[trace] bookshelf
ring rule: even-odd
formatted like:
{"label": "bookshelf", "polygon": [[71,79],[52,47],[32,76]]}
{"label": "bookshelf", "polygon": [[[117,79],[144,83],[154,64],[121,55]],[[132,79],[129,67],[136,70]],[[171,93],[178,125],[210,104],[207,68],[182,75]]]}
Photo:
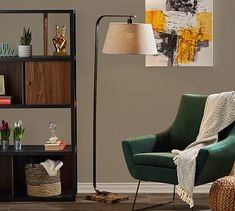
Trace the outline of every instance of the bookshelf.
{"label": "bookshelf", "polygon": [[[72,10],[0,10],[0,14],[12,15],[10,14],[18,15],[27,14],[31,15],[36,14],[42,17],[43,28],[42,32],[44,51],[43,55],[34,55],[30,58],[8,57],[0,57],[0,75],[4,75],[6,96],[12,96],[12,103],[9,105],[0,105],[0,109],[54,109],[69,109],[71,124],[71,145],[66,146],[65,150],[59,151],[45,151],[43,145],[23,145],[21,151],[15,151],[12,145],[7,151],[0,150],[0,168],[5,170],[1,171],[0,190],[0,201],[73,201],[76,199],[77,187],[77,124],[76,75],[76,43],[75,12]],[[39,163],[47,159],[62,160],[64,164],[61,170],[62,195],[55,197],[32,197],[27,195],[24,167],[28,163]],[[70,37],[68,38],[70,42],[70,51],[68,56],[54,56],[48,55],[48,20],[51,14],[60,14],[69,16],[69,23]]]}

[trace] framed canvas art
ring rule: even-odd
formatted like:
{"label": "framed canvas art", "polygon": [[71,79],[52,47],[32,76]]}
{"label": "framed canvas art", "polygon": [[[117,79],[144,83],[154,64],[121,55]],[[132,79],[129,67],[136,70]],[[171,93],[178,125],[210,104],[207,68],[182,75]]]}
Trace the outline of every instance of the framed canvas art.
{"label": "framed canvas art", "polygon": [[145,0],[146,7],[145,8],[145,17],[147,23],[151,23],[153,28],[158,54],[153,56],[146,56],[146,66],[213,66],[213,0]]}

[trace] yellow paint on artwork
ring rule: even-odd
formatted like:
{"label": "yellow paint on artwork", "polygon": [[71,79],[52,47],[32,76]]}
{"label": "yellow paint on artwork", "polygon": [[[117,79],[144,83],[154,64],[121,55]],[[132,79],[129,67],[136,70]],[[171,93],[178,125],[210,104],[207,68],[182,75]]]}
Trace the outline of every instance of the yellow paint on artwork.
{"label": "yellow paint on artwork", "polygon": [[162,10],[148,10],[150,11],[146,11],[145,14],[146,19],[146,23],[148,23],[152,24],[153,30],[159,32],[164,32],[166,27],[166,17]]}
{"label": "yellow paint on artwork", "polygon": [[212,39],[212,13],[208,12],[201,12],[196,15],[197,24],[199,29],[198,41],[211,41]]}
{"label": "yellow paint on artwork", "polygon": [[177,53],[177,57],[176,59],[178,64],[186,64],[194,61],[194,58],[196,53],[196,49],[198,38],[198,29],[196,28],[189,28],[185,29],[181,29],[178,33],[179,37]]}

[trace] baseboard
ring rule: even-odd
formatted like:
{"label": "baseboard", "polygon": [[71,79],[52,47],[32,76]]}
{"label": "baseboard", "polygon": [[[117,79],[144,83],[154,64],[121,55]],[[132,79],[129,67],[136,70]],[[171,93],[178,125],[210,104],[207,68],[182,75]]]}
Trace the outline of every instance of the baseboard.
{"label": "baseboard", "polygon": [[[99,190],[103,190],[111,192],[120,193],[135,193],[137,185],[137,183],[98,183],[97,186]],[[140,186],[139,192],[142,193],[172,193],[173,189],[173,185],[172,185],[161,183],[142,182]],[[90,193],[94,192],[93,188],[92,183],[78,183],[78,193]],[[201,186],[195,187],[194,192],[195,193],[208,193],[210,188],[211,184],[207,184]]]}

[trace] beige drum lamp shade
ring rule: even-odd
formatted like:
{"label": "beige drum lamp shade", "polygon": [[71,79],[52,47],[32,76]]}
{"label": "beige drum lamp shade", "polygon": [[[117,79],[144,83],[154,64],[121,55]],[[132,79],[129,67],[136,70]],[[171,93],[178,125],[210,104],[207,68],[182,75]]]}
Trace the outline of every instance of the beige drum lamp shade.
{"label": "beige drum lamp shade", "polygon": [[144,55],[153,55],[157,54],[157,51],[155,41],[151,24],[129,23],[110,23],[109,26],[104,45],[103,49],[103,53],[108,54],[123,54]]}

